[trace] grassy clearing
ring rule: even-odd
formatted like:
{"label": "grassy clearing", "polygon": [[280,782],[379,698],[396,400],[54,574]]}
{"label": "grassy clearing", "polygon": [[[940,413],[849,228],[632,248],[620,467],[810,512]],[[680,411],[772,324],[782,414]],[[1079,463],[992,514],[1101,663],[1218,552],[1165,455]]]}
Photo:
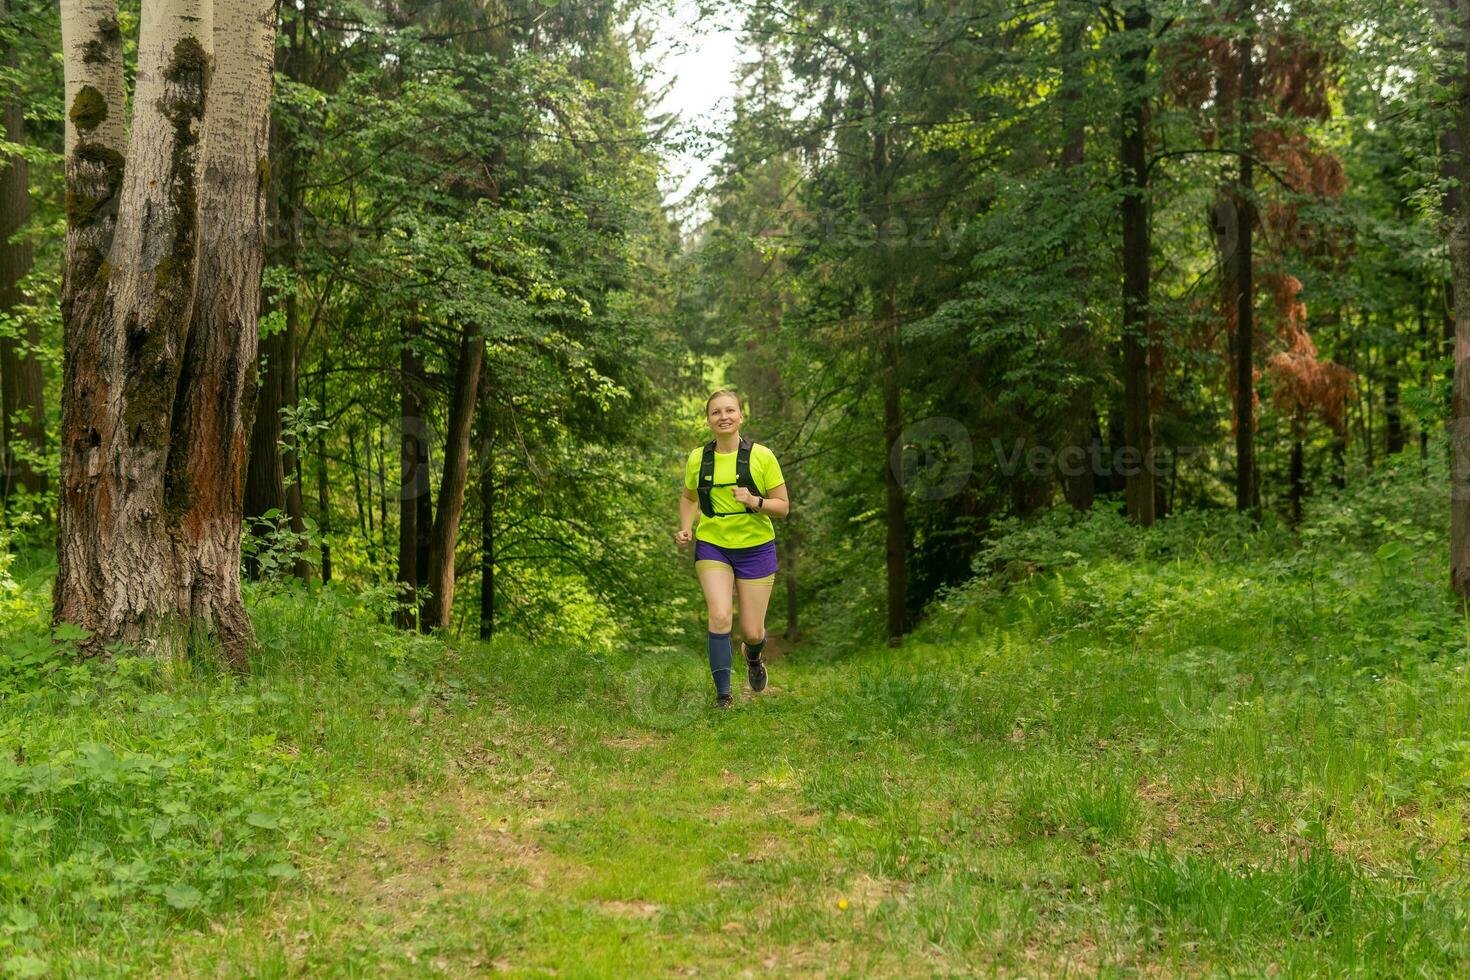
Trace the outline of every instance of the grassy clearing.
{"label": "grassy clearing", "polygon": [[[1466,632],[1407,526],[1359,546],[1283,549],[1261,535],[1176,531],[1112,556],[1109,527],[1073,530],[1065,557],[1012,539],[1030,579],[1005,587],[982,581],[947,598],[903,648],[798,648],[773,664],[773,689],[721,716],[709,710],[702,657],[670,647],[606,655],[507,641],[487,647],[405,637],[374,623],[373,596],[256,594],[255,617],[267,652],[243,681],[178,664],[12,668],[0,720],[0,963],[9,974],[330,975],[525,973],[1017,974],[1180,973],[1450,975],[1470,968],[1464,852],[1470,765],[1470,687],[1465,676]],[[20,616],[4,640],[15,651],[40,629]]]}

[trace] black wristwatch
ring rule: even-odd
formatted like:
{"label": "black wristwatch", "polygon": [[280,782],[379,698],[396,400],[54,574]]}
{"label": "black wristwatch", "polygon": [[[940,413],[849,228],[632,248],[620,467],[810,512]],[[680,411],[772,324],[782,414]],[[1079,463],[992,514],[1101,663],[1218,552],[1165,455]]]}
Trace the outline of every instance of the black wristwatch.
{"label": "black wristwatch", "polygon": [[758,510],[763,511],[764,507],[764,502],[765,498],[757,496],[757,500],[759,501],[758,506]]}

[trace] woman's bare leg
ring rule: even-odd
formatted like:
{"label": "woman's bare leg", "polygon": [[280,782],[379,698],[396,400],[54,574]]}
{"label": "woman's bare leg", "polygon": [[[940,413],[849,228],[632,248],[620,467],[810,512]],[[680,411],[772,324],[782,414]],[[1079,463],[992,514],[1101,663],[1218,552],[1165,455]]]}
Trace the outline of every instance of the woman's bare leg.
{"label": "woman's bare leg", "polygon": [[768,576],[760,579],[737,579],[734,584],[738,594],[740,630],[742,639],[747,645],[755,646],[765,639],[765,619],[774,584],[774,576]]}
{"label": "woman's bare leg", "polygon": [[723,562],[711,560],[696,561],[696,571],[706,600],[708,629],[711,633],[731,633],[733,620],[732,608],[735,586],[734,570],[731,566]]}

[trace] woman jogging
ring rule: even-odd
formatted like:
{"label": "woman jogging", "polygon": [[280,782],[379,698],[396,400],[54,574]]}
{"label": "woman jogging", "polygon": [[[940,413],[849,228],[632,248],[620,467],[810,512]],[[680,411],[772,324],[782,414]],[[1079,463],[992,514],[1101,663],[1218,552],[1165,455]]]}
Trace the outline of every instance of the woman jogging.
{"label": "woman jogging", "polygon": [[[681,548],[696,541],[695,565],[708,607],[708,655],[719,709],[733,704],[731,685],[732,660],[732,600],[738,594],[742,644],[751,690],[758,692],[766,688],[767,674],[763,654],[766,638],[764,620],[778,567],[772,518],[788,516],[790,505],[780,467],[772,451],[741,436],[742,413],[738,394],[723,389],[711,395],[706,404],[707,421],[714,439],[689,453],[680,505],[680,528],[675,538]],[[701,517],[696,530],[692,530],[696,516]]]}

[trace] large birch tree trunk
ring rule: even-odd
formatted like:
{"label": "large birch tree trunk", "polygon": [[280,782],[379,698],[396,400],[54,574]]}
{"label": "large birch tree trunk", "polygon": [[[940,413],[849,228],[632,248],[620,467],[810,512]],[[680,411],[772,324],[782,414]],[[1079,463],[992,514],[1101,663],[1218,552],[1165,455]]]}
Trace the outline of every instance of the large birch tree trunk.
{"label": "large birch tree trunk", "polygon": [[254,398],[259,290],[264,240],[267,141],[275,19],[273,0],[235,0],[216,9],[212,0],[144,0],[132,127],[123,153],[121,47],[114,2],[65,0],[63,22],[69,117],[67,144],[68,249],[63,296],[62,484],[53,618],[88,629],[93,647],[122,640],[168,649],[190,636],[211,635],[235,665],[241,665],[254,637],[240,597],[239,570],[243,473]]}

